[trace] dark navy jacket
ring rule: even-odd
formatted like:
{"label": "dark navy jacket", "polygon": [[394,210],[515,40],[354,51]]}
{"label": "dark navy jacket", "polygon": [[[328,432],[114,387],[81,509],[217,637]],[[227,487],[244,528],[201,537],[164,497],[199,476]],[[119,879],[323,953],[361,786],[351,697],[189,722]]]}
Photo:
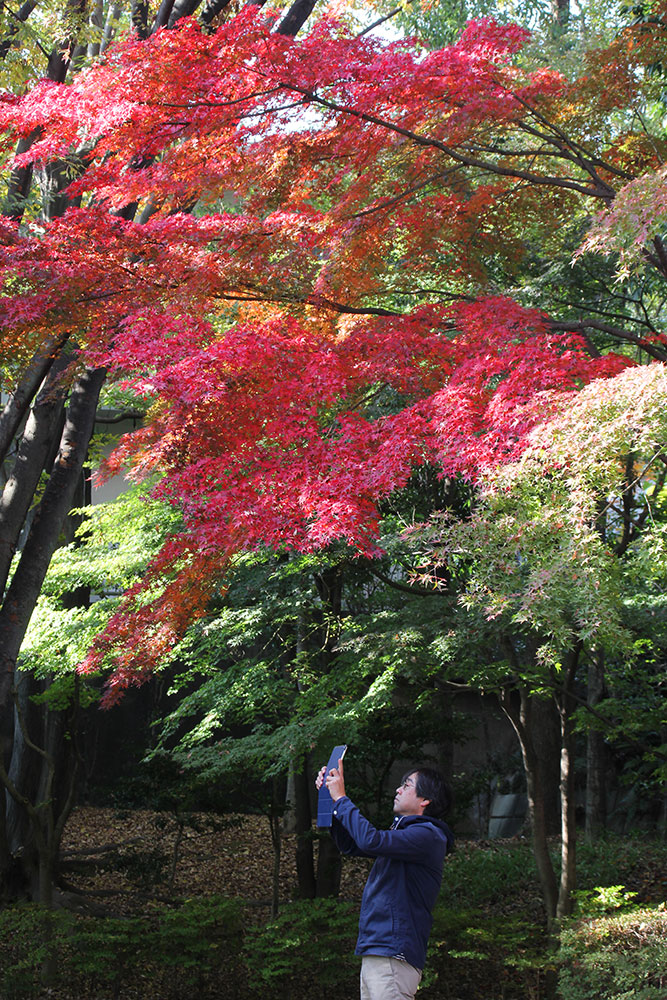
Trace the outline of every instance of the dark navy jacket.
{"label": "dark navy jacket", "polygon": [[332,836],[341,853],[376,858],[367,881],[362,900],[356,954],[385,956],[401,958],[420,970],[424,967],[433,909],[439,892],[445,855],[453,843],[453,835],[444,821],[426,816],[414,815],[398,817],[389,831],[378,830],[367,821],[346,795],[336,801],[333,812]]}

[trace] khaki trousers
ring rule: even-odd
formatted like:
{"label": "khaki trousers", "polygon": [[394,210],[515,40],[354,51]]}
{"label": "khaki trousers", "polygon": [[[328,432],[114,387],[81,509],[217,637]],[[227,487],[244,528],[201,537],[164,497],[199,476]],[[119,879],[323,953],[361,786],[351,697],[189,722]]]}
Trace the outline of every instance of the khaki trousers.
{"label": "khaki trousers", "polygon": [[389,957],[369,955],[362,957],[362,963],[360,980],[361,994],[361,1000],[413,1000],[421,979],[421,971],[404,961]]}

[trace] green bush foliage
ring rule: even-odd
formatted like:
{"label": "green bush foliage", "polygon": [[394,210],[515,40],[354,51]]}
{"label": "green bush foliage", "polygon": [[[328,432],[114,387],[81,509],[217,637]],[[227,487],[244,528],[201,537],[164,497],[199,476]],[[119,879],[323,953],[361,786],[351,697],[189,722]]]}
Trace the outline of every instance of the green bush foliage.
{"label": "green bush foliage", "polygon": [[559,987],[562,1000],[597,1000],[602,997],[606,1000],[663,1000],[667,994],[667,910],[663,904],[655,908],[638,908],[609,915],[575,921],[563,930],[561,938]]}
{"label": "green bush foliage", "polygon": [[509,845],[502,842],[487,842],[483,844],[462,845],[447,859],[444,871],[442,895],[443,902],[454,907],[470,907],[509,902],[508,894],[524,893],[538,904],[537,879],[535,863],[530,845],[524,841]]}
{"label": "green bush foliage", "polygon": [[485,1000],[536,1000],[544,995],[544,985],[551,964],[547,953],[545,928],[518,914],[495,912],[493,906],[465,907],[450,907],[440,902],[434,912],[434,921],[429,944],[428,962],[419,994],[426,1000],[448,996],[451,984],[456,984],[456,997],[462,1000],[479,996],[480,982],[486,985]]}
{"label": "green bush foliage", "polygon": [[358,991],[359,961],[353,955],[357,934],[358,906],[333,899],[314,899],[294,902],[285,907],[277,917],[261,927],[251,929],[246,937],[245,956],[250,978],[256,992],[264,998],[270,997],[282,1000],[290,995],[291,990],[303,990],[309,982],[318,981],[318,990],[336,986],[336,995],[340,997],[354,996]]}
{"label": "green bush foliage", "polygon": [[9,1000],[34,996],[39,986],[41,973],[47,960],[54,960],[57,968],[63,957],[63,946],[72,928],[75,918],[69,913],[49,911],[36,904],[23,904],[0,910],[0,999]]}
{"label": "green bush foliage", "polygon": [[95,996],[96,1000],[121,997],[127,988],[143,981],[151,982],[151,993],[157,986],[164,1000],[176,1000],[194,994],[201,998],[220,996],[221,978],[225,985],[225,995],[232,1000],[243,981],[241,961],[241,907],[237,902],[220,897],[188,900],[176,908],[157,907],[147,915],[122,917],[99,917],[79,916],[63,911],[47,911],[33,903],[0,911],[0,997],[4,1000],[41,996],[45,964],[50,958],[53,970],[49,985],[54,989],[65,988],[74,995]]}
{"label": "green bush foliage", "polygon": [[667,868],[667,842],[648,838],[645,832],[639,831],[630,835],[617,835],[609,833],[592,843],[583,840],[577,846],[577,862],[578,884],[581,889],[598,890],[600,886],[630,885],[634,888],[642,887],[650,896],[643,895],[645,901],[651,896],[656,902],[661,900],[664,883],[660,885],[662,874]]}
{"label": "green bush foliage", "polygon": [[[296,901],[285,905],[277,918],[255,924],[264,913],[223,897],[199,897],[174,906],[148,904],[141,915],[101,918],[47,910],[34,905],[14,906],[0,912],[0,1000],[127,1000],[159,996],[160,1000],[252,1000],[297,1000],[312,995],[313,984],[343,1000],[358,998],[359,959],[354,956],[359,904],[328,899]],[[667,846],[655,840],[610,836],[592,845],[582,845],[576,918],[564,928],[560,956],[551,949],[529,846],[520,841],[460,845],[446,861],[442,893],[435,911],[428,961],[419,995],[424,1000],[540,1000],[554,996],[557,958],[562,1000],[664,1000],[667,995],[667,909],[646,907],[645,899],[661,900]],[[43,976],[52,966],[51,992],[43,988]]]}

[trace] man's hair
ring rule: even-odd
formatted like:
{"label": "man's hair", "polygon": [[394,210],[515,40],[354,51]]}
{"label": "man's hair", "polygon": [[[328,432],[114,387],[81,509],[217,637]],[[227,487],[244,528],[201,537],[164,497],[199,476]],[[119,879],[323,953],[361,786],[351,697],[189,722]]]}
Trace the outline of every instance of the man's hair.
{"label": "man's hair", "polygon": [[423,814],[436,818],[444,818],[451,807],[452,801],[452,790],[438,769],[427,766],[422,767],[415,767],[404,776],[403,781],[411,774],[416,774],[416,792],[419,797],[429,800]]}

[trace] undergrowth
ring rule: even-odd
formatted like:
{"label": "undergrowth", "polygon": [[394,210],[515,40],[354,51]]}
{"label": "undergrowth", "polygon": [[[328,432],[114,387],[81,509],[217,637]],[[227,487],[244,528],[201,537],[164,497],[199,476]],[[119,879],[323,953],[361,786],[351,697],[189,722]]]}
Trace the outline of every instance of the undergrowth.
{"label": "undergrowth", "polygon": [[[667,995],[667,916],[661,888],[667,868],[667,845],[644,838],[609,838],[581,847],[576,915],[563,927],[559,954],[550,948],[532,855],[526,842],[461,845],[446,862],[442,892],[435,910],[428,963],[418,996],[424,1000],[607,1000],[664,1000]],[[132,916],[98,918],[57,911],[48,913],[36,905],[15,905],[0,912],[0,1000],[186,1000],[195,995],[202,1000],[304,1000],[312,995],[314,982],[341,1000],[358,1000],[358,960],[353,956],[359,903],[326,899],[286,903],[277,917],[257,927],[247,917],[241,901],[212,896],[187,900],[176,906],[147,904],[143,912]]]}

